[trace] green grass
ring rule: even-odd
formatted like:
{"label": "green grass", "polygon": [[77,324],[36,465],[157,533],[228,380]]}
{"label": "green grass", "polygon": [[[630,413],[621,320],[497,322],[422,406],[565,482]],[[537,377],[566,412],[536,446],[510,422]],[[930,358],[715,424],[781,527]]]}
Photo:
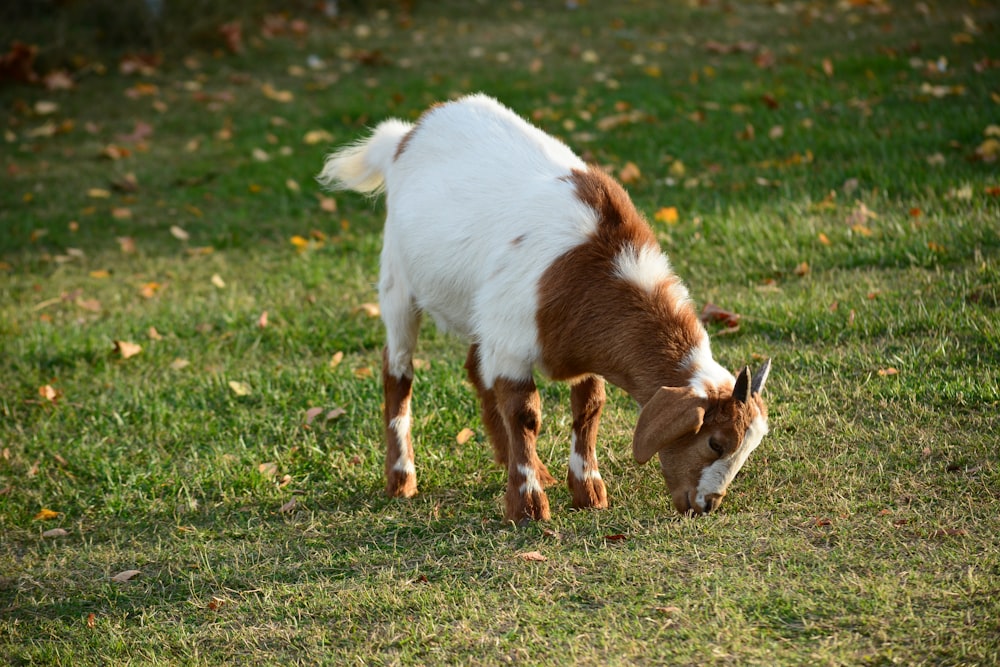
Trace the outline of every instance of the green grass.
{"label": "green grass", "polygon": [[[12,664],[768,664],[995,664],[1000,661],[1000,426],[1000,164],[975,154],[1000,119],[1000,13],[992,3],[634,3],[418,3],[408,19],[398,9],[350,11],[337,23],[310,16],[308,35],[259,38],[258,19],[244,20],[245,53],[174,53],[151,75],[121,75],[110,51],[103,70],[90,61],[72,92],[6,84],[0,91],[5,129],[0,221],[0,656]],[[314,178],[326,153],[386,116],[412,118],[433,101],[476,90],[488,91],[615,174],[629,161],[642,172],[627,188],[650,220],[661,207],[677,207],[679,222],[652,224],[698,304],[710,301],[744,315],[739,333],[714,338],[716,357],[732,368],[767,355],[775,360],[768,386],[772,432],[742,472],[718,515],[697,519],[675,516],[657,470],[633,464],[628,446],[637,411],[622,391],[610,390],[599,456],[613,507],[603,512],[572,512],[566,488],[551,488],[553,522],[517,530],[501,523],[504,474],[495,467],[463,369],[464,344],[424,327],[415,395],[419,497],[402,503],[382,496],[380,324],[358,307],[374,300],[382,207],[358,196],[337,194],[335,213],[321,209]],[[566,387],[541,381],[545,418],[539,450],[557,478],[564,476],[570,420]],[[341,418],[305,424],[307,409],[344,408]],[[706,43],[754,42],[750,53],[716,53]],[[124,139],[139,120],[153,127],[143,147]],[[139,343],[142,352],[126,360],[112,350],[114,340]],[[129,149],[118,161],[99,157],[109,143]],[[139,186],[133,193],[111,187],[130,172]],[[642,117],[609,127],[608,117],[633,111]],[[265,83],[294,98],[283,103],[263,93]],[[333,139],[307,144],[305,133],[323,129]],[[155,84],[155,94],[128,97],[138,84]],[[464,426],[477,433],[464,447],[454,441]],[[129,568],[141,573],[123,584],[110,577]],[[59,105],[50,116],[36,113],[40,99]],[[118,238],[133,238],[136,252],[124,253]],[[532,550],[548,558],[534,563],[518,556]],[[309,69],[309,55],[323,58],[326,69]],[[61,132],[38,132],[50,120]]]}

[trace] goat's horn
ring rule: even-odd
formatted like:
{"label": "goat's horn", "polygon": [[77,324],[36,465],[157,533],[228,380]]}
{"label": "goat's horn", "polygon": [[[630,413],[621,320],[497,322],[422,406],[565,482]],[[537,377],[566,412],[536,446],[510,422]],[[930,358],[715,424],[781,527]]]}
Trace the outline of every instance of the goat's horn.
{"label": "goat's horn", "polygon": [[749,366],[745,366],[742,370],[737,378],[733,391],[733,395],[736,400],[741,403],[745,403],[749,400],[750,392],[751,376]]}

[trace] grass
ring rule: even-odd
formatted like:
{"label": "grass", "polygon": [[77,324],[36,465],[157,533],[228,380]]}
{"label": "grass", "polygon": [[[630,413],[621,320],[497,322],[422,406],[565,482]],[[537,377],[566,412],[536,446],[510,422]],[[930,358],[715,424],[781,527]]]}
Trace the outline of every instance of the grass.
{"label": "grass", "polygon": [[[0,89],[5,117],[5,186],[0,191],[0,653],[10,664],[368,664],[994,664],[1000,661],[1000,468],[997,457],[1000,350],[1000,174],[987,146],[1000,112],[999,13],[990,3],[634,3],[420,3],[409,17],[396,8],[351,11],[335,23],[310,15],[308,34],[259,37],[259,19],[244,20],[244,53],[175,52],[148,75],[122,75],[113,53],[84,65],[72,92],[10,85]],[[463,344],[424,327],[415,396],[419,497],[402,503],[381,496],[380,323],[358,307],[374,301],[382,206],[347,194],[325,211],[313,180],[326,153],[386,116],[414,117],[432,101],[475,90],[488,91],[615,174],[632,161],[641,174],[626,184],[695,297],[744,315],[739,333],[714,338],[715,355],[730,368],[770,355],[771,433],[734,484],[720,514],[696,520],[675,515],[655,468],[634,466],[627,447],[637,411],[622,392],[611,390],[599,454],[613,507],[603,512],[571,512],[566,488],[552,488],[553,522],[517,530],[501,524],[504,475],[494,466],[462,368]],[[566,387],[543,382],[542,458],[562,477],[570,422]],[[338,419],[306,422],[306,411],[344,408]],[[112,341],[137,342],[143,351],[126,360]],[[676,225],[654,220],[662,207],[677,207]],[[99,157],[110,143],[128,150],[118,160]],[[476,437],[459,447],[454,436],[467,426]],[[124,584],[110,577],[130,568],[141,572]],[[711,48],[744,40],[749,52]],[[316,144],[304,139],[313,129],[331,133]],[[153,132],[135,141],[137,121]]]}

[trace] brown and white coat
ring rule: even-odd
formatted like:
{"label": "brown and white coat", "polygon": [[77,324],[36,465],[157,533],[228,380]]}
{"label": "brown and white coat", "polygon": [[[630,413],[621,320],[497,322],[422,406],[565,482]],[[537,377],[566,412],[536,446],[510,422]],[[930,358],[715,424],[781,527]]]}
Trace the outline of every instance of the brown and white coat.
{"label": "brown and white coat", "polygon": [[378,125],[370,137],[330,155],[318,180],[327,186],[369,193],[387,192],[387,213],[378,292],[387,337],[384,364],[387,493],[408,498],[417,491],[410,427],[413,354],[422,313],[431,316],[440,328],[466,337],[471,343],[465,368],[481,400],[483,420],[498,463],[507,467],[506,519],[549,519],[545,487],[555,481],[535,452],[542,414],[532,369],[570,383],[573,426],[568,481],[575,507],[606,508],[608,500],[595,455],[598,425],[605,400],[604,379],[626,390],[643,407],[633,438],[633,455],[642,463],[657,454],[676,509],[703,514],[716,508],[735,474],[767,432],[767,411],[760,395],[770,364],[751,378],[748,368],[735,377],[712,358],[708,336],[695,314],[688,292],[657,245],[654,234],[617,181],[579,159],[569,148],[483,94],[432,107],[415,125],[392,119]]}

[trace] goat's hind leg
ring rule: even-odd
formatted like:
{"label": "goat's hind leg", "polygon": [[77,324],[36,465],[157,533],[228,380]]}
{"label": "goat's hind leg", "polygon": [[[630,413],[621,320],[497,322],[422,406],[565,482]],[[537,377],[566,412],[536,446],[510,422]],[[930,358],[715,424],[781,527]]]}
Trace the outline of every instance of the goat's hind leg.
{"label": "goat's hind leg", "polygon": [[598,428],[605,401],[605,390],[603,377],[589,376],[571,386],[571,405],[573,417],[572,444],[569,462],[568,485],[572,495],[573,508],[607,508],[608,504],[605,486],[600,474],[596,458],[596,445]]}
{"label": "goat's hind leg", "polygon": [[479,345],[473,344],[469,350],[465,366],[470,381],[476,390],[481,406],[481,417],[493,448],[495,462],[501,466],[506,467],[508,459],[508,445],[509,439],[506,426],[503,417],[498,408],[495,390],[491,388],[487,389],[480,373],[479,366]]}
{"label": "goat's hind leg", "polygon": [[387,344],[383,352],[382,376],[384,393],[384,419],[386,450],[385,459],[386,495],[398,497],[413,497],[417,492],[417,488],[411,432],[411,404],[413,372],[412,358],[419,329],[420,316],[411,296],[401,285],[390,276],[383,275],[380,284],[380,305],[386,329]]}

